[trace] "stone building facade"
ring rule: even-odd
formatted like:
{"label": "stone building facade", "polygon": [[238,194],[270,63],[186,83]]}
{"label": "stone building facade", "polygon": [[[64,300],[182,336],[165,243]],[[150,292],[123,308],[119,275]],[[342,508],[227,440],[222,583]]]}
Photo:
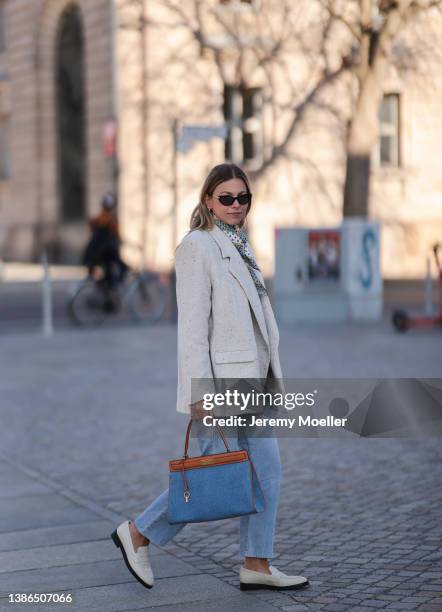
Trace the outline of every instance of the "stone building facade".
{"label": "stone building facade", "polygon": [[[113,113],[112,85],[113,81],[111,4],[106,0],[68,2],[57,0],[2,0],[0,8],[4,44],[0,53],[1,157],[0,202],[2,255],[5,259],[32,260],[38,258],[42,244],[48,244],[52,260],[78,261],[78,253],[87,237],[86,215],[95,207],[104,189],[108,188],[112,172],[109,162],[102,153],[102,125]],[[69,125],[69,113],[73,113],[73,123]],[[76,159],[68,160],[72,153]]]}
{"label": "stone building facade", "polygon": [[[77,262],[88,235],[87,218],[98,210],[102,193],[117,187],[125,257],[133,266],[143,263],[163,272],[172,268],[174,246],[188,229],[189,216],[198,199],[198,190],[207,171],[227,155],[254,172],[254,203],[247,227],[265,275],[273,274],[274,227],[338,225],[342,218],[342,189],[345,161],[340,136],[319,108],[307,112],[304,125],[286,151],[260,176],[260,164],[269,151],[269,139],[283,138],[290,111],[273,120],[263,71],[255,71],[246,88],[236,88],[227,60],[225,82],[221,78],[214,54],[197,41],[193,12],[185,13],[189,4],[157,0],[58,0],[0,0],[0,174],[1,254],[5,259],[36,260],[44,243],[49,246],[52,261]],[[384,84],[385,97],[380,112],[380,146],[374,151],[369,216],[382,223],[382,270],[385,278],[420,277],[424,273],[426,252],[435,240],[442,240],[442,187],[438,162],[439,144],[442,140],[442,117],[439,111],[442,89],[440,62],[426,63],[426,76],[410,71],[404,75],[392,68]],[[247,20],[247,11],[260,10],[259,2],[239,0],[210,0],[206,5],[221,11],[216,19],[208,13],[206,21],[212,47],[227,45],[219,28],[235,12]],[[174,152],[174,133],[184,125],[229,123],[228,143],[218,139],[197,144],[189,151]],[[118,126],[118,171],[102,149],[105,123],[114,118]],[[305,60],[295,55],[283,58],[290,72],[301,80],[310,77]],[[326,94],[346,111],[348,84],[344,79]],[[274,72],[275,86],[282,101],[290,102],[290,90],[281,73]]]}

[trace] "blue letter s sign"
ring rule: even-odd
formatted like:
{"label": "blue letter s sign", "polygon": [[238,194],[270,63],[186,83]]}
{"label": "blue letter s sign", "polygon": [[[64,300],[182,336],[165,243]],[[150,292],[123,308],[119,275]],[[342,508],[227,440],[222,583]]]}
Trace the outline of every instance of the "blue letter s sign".
{"label": "blue letter s sign", "polygon": [[363,287],[367,290],[371,287],[373,280],[373,263],[372,259],[373,251],[377,241],[376,234],[372,228],[366,228],[362,235],[362,263],[365,268],[364,272],[359,272],[359,279]]}

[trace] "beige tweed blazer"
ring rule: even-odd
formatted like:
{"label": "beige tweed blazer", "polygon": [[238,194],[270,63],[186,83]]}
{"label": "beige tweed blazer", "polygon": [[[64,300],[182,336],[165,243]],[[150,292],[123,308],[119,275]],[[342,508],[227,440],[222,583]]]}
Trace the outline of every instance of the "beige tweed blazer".
{"label": "beige tweed blazer", "polygon": [[[179,412],[190,413],[189,404],[200,399],[192,391],[192,379],[230,378],[235,379],[266,378],[269,365],[276,380],[282,378],[278,347],[279,343],[278,328],[268,295],[260,298],[248,269],[237,249],[226,234],[216,224],[212,230],[191,230],[183,239],[177,248],[175,258],[177,303],[178,309],[177,350],[178,379],[176,408]],[[251,308],[255,316],[264,342],[256,342]],[[264,282],[261,274],[257,271],[258,276]]]}

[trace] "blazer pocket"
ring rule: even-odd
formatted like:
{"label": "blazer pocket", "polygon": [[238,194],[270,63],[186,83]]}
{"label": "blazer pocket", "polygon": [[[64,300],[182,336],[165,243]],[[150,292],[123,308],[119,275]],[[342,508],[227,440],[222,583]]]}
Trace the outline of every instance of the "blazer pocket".
{"label": "blazer pocket", "polygon": [[251,349],[247,349],[245,350],[221,351],[215,351],[215,363],[227,363],[246,362],[255,361],[255,351]]}

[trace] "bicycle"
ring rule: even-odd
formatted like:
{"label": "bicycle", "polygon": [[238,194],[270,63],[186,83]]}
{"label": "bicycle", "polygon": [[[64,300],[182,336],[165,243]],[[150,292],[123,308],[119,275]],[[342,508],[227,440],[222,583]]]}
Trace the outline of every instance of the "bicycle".
{"label": "bicycle", "polygon": [[70,296],[67,303],[68,314],[73,322],[78,325],[99,326],[109,317],[122,313],[126,308],[132,319],[139,322],[154,324],[162,318],[167,305],[167,287],[158,274],[152,271],[146,270],[141,271],[129,269],[124,281],[111,288],[104,277],[102,268],[98,267],[101,273],[98,277],[94,272],[72,287]]}

